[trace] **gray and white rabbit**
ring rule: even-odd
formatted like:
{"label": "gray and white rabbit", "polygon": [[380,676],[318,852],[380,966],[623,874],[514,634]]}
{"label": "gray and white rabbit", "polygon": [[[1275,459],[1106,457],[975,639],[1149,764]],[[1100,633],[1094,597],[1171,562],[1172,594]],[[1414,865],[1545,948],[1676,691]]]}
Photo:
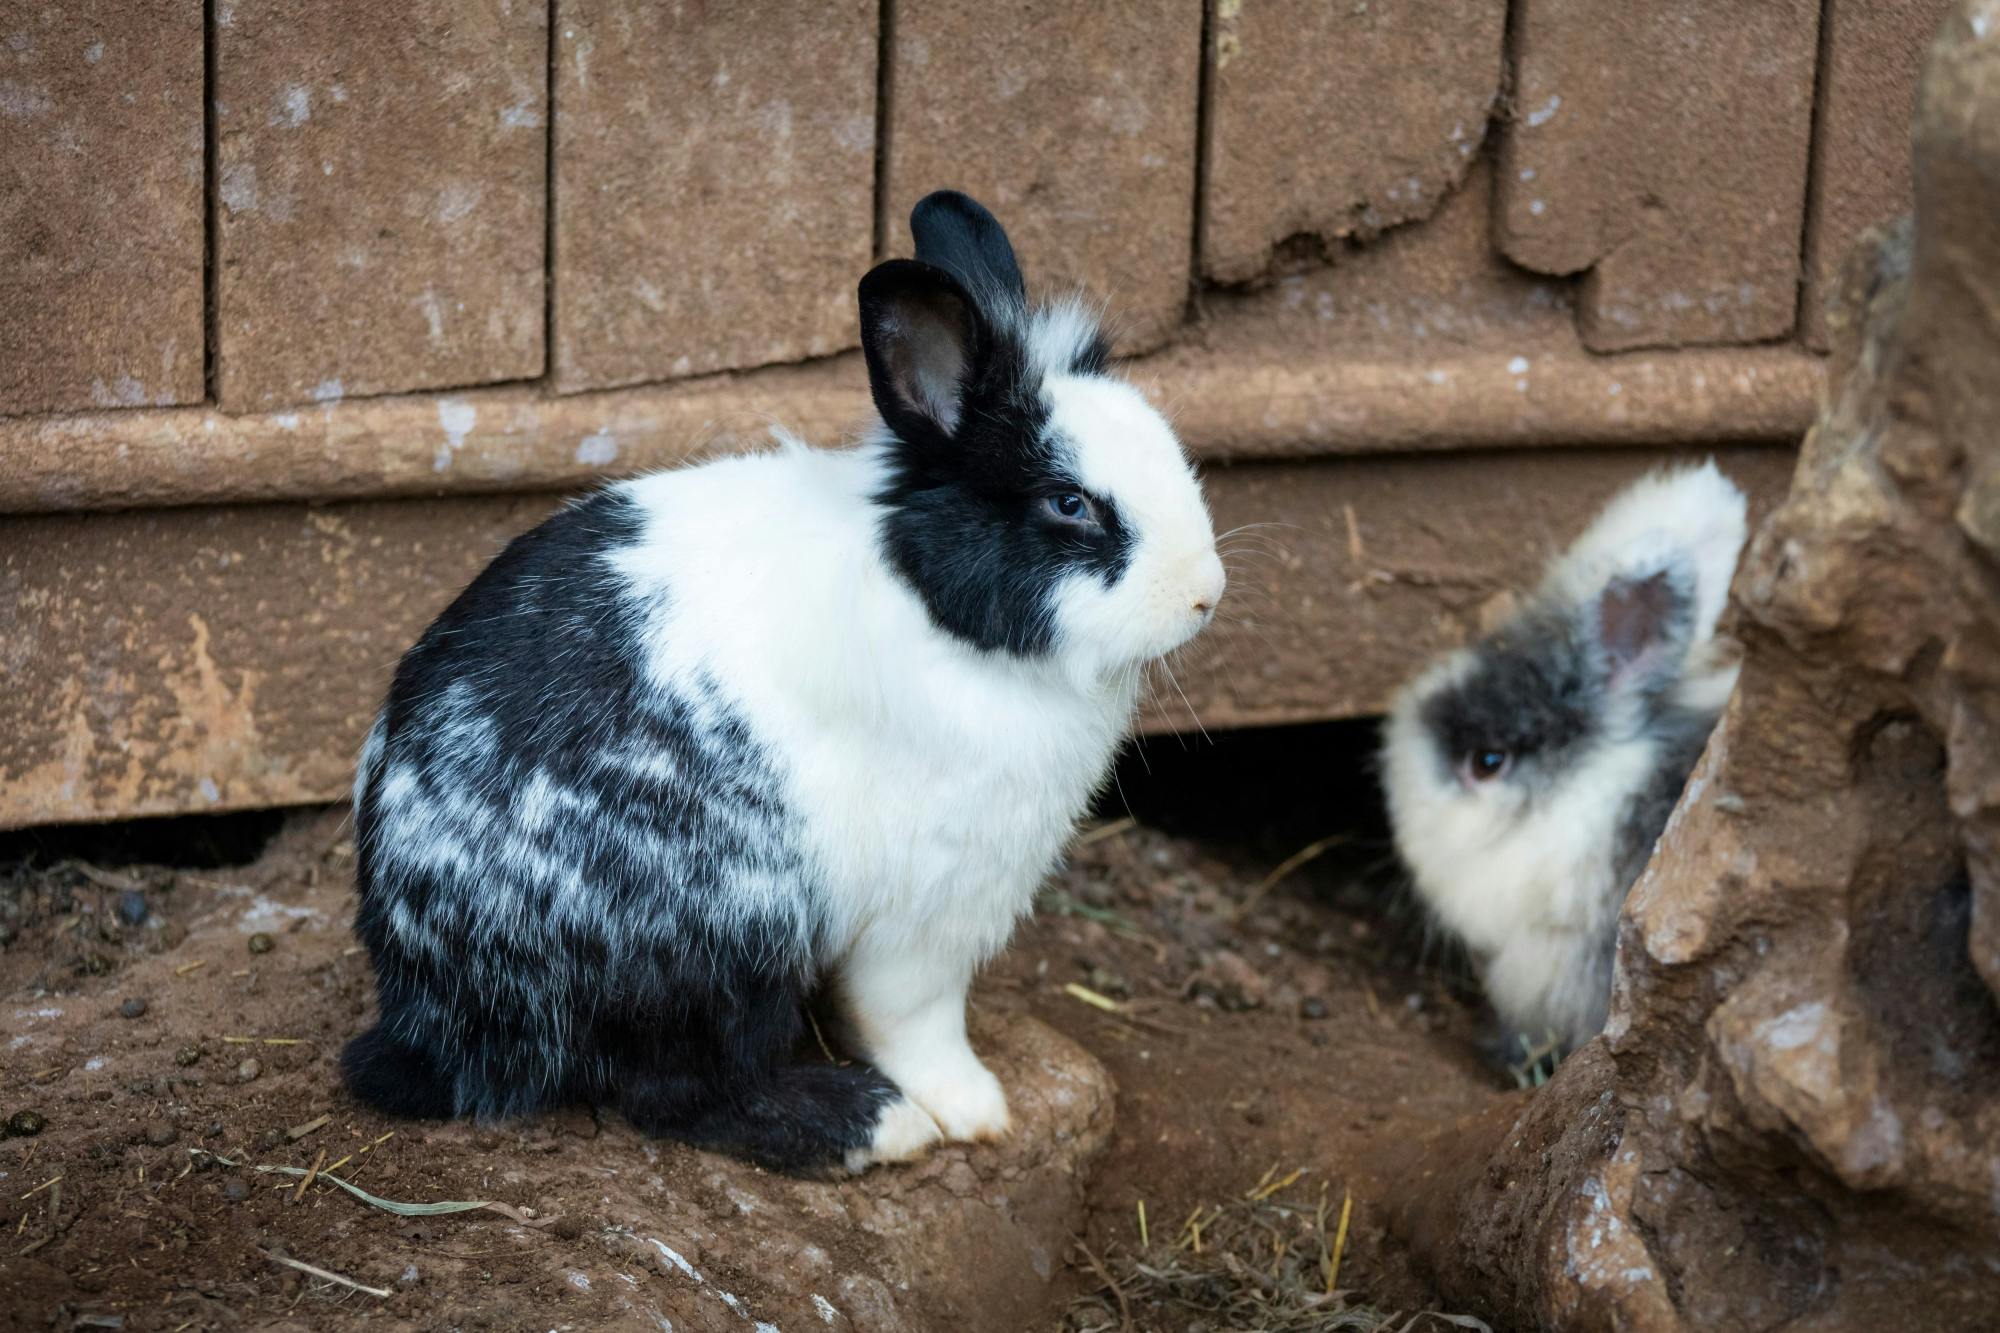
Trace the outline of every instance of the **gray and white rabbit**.
{"label": "gray and white rabbit", "polygon": [[1469,949],[1497,1015],[1512,1035],[1537,1045],[1552,1037],[1571,1050],[1601,1030],[1608,1005],[1618,917],[1629,888],[1644,868],[1736,680],[1735,658],[1714,635],[1746,533],[1746,499],[1711,463],[1647,476],[1616,497],[1578,540],[1552,562],[1539,588],[1503,626],[1433,665],[1397,696],[1383,734],[1383,771],[1395,843],[1423,903]]}
{"label": "gray and white rabbit", "polygon": [[[1107,345],[1081,303],[1032,304],[1005,233],[985,208],[943,191],[914,209],[915,258],[882,262],[859,283],[860,336],[879,423],[858,447],[821,451],[799,443],[607,486],[509,544],[405,655],[363,753],[355,788],[361,935],[377,969],[380,1022],[345,1050],[347,1083],[365,1101],[396,1114],[504,1116],[583,1099],[616,1105],[640,1128],[798,1172],[908,1158],[937,1140],[994,1137],[1008,1128],[1006,1096],[966,1040],[964,1001],[976,967],[1003,946],[1100,786],[1133,720],[1145,667],[1207,626],[1225,586],[1203,493],[1172,429],[1137,390],[1108,371]],[[823,989],[845,1013],[864,1061],[830,1064],[805,1039],[804,1001]]]}

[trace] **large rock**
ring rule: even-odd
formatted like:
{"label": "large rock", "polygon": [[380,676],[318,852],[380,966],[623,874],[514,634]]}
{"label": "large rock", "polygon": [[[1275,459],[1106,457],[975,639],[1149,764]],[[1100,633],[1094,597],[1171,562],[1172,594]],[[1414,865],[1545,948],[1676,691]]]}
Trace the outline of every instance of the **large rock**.
{"label": "large rock", "polygon": [[1503,141],[1495,240],[1512,260],[1542,273],[1586,273],[1579,301],[1579,330],[1592,350],[1762,341],[1786,335],[1794,327],[1820,8],[1818,0],[1679,0],[1607,5],[1591,0],[1522,0],[1514,18],[1515,116]]}
{"label": "large rock", "polygon": [[367,395],[534,377],[543,371],[547,46],[547,9],[503,0],[352,0],[336,5],[230,0],[214,9],[216,299],[216,393],[229,412]]}
{"label": "large rock", "polygon": [[[947,1146],[914,1166],[873,1169],[857,1179],[824,1183],[787,1180],[714,1158],[697,1197],[635,1200],[630,1223],[613,1225],[600,1239],[614,1261],[643,1264],[666,1281],[664,1294],[647,1294],[678,1328],[742,1328],[747,1316],[783,1328],[829,1328],[866,1333],[918,1333],[933,1329],[1015,1333],[1042,1318],[1071,1237],[1082,1231],[1088,1173],[1111,1135],[1114,1093],[1108,1072],[1081,1047],[1031,1018],[992,1018],[973,1024],[973,1041],[1007,1087],[1015,1128],[1002,1146]],[[733,1292],[711,1275],[718,1269],[748,1276]],[[719,1212],[707,1200],[727,1200]]]}
{"label": "large rock", "polygon": [[1994,1183],[2000,1180],[2000,434],[2000,325],[2000,0],[1966,0],[1930,53],[1917,120],[1915,224],[1871,237],[1848,270],[1833,323],[1834,391],[1802,454],[1791,497],[1759,531],[1738,578],[1736,622],[1747,654],[1739,691],[1626,910],[1611,1019],[1603,1048],[1589,1047],[1525,1108],[1429,1140],[1423,1167],[1440,1163],[1403,1218],[1452,1293],[1526,1324],[1631,1330],[1991,1328],[2000,1290]]}
{"label": "large rock", "polygon": [[606,387],[826,355],[857,343],[854,284],[871,258],[876,136],[877,5],[866,0],[682,7],[635,0],[561,0],[556,9],[553,348],[555,382],[561,391]]}
{"label": "large rock", "polygon": [[194,403],[204,396],[202,7],[169,0],[91,0],[63,6],[10,5],[0,15],[0,327],[0,415],[81,408]]}
{"label": "large rock", "polygon": [[1213,89],[1207,116],[1201,264],[1205,277],[1229,283],[1262,274],[1275,244],[1304,233],[1331,244],[1429,217],[1463,180],[1482,144],[1500,83],[1507,6],[1499,0],[1454,0],[1442,5],[1330,5],[1309,0],[1223,4],[1216,8],[1211,52]]}
{"label": "large rock", "polygon": [[1105,0],[1091,5],[1058,5],[1026,0],[935,0],[894,8],[888,36],[888,130],[882,166],[884,253],[908,254],[910,206],[932,189],[962,188],[992,208],[1010,230],[1031,288],[1080,285],[1108,307],[1119,352],[1143,351],[1164,341],[1184,316],[1190,285],[1203,6],[1192,1]]}

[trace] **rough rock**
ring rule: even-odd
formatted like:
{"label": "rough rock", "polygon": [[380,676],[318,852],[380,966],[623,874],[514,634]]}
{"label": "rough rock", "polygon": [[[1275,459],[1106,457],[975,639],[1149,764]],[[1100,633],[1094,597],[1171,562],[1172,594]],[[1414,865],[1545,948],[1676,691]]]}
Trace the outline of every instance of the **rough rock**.
{"label": "rough rock", "polygon": [[1760,341],[1785,335],[1794,327],[1820,8],[1816,0],[1663,0],[1659,3],[1606,5],[1589,0],[1522,0],[1514,21],[1514,117],[1502,142],[1495,241],[1512,260],[1541,273],[1585,273],[1578,308],[1580,333],[1593,350]]}
{"label": "rough rock", "polygon": [[601,1242],[612,1258],[640,1262],[675,1283],[656,1308],[678,1327],[742,1327],[747,1317],[783,1328],[847,1327],[865,1333],[946,1328],[1011,1333],[1030,1326],[1042,1312],[1071,1237],[1082,1230],[1085,1185],[1093,1162],[1109,1140],[1113,1116],[1113,1084],[1101,1065],[1079,1046],[1031,1018],[986,1016],[973,1024],[973,1042],[1007,1087],[1015,1128],[1007,1141],[997,1146],[949,1146],[910,1166],[877,1169],[837,1183],[790,1180],[714,1157],[693,1196],[623,1200],[612,1194]]}
{"label": "rough rock", "polygon": [[1462,180],[1481,145],[1500,84],[1507,5],[1499,0],[1457,0],[1431,5],[1329,5],[1310,0],[1227,0],[1216,7],[1211,41],[1212,89],[1206,125],[1201,264],[1205,277],[1227,283],[1257,278],[1268,265],[1273,245],[1309,233],[1324,245],[1428,217]]}
{"label": "rough rock", "polygon": [[1119,352],[1142,351],[1163,342],[1183,318],[1190,283],[1202,5],[1195,0],[1108,0],[1087,6],[1039,4],[1034,0],[937,0],[893,9],[889,34],[888,135],[883,170],[885,254],[909,253],[908,213],[915,201],[937,187],[964,189],[991,207],[1011,232],[1031,288],[1080,285],[1110,309]]}
{"label": "rough rock", "polygon": [[162,0],[88,0],[63,6],[10,6],[0,21],[0,312],[0,414],[200,402],[203,395],[203,35],[201,6]]}
{"label": "rough rock", "polygon": [[217,301],[216,392],[223,408],[234,411],[537,376],[543,371],[547,44],[547,9],[500,0],[357,0],[337,5],[304,5],[273,0],[225,0],[215,10]]}
{"label": "rough rock", "polygon": [[1866,228],[1889,222],[1910,209],[1910,124],[1922,56],[1953,0],[1871,0],[1867,3],[1833,3],[1824,10],[1813,172],[1805,247],[1805,285],[1800,314],[1800,335],[1819,352],[1829,350],[1826,301],[1836,282],[1841,261]]}
{"label": "rough rock", "polygon": [[553,354],[556,385],[567,392],[822,356],[856,344],[854,286],[871,259],[876,133],[877,6],[865,0],[749,6],[666,6],[639,0],[562,0],[557,6]]}
{"label": "rough rock", "polygon": [[1522,1325],[1639,1330],[1990,1328],[2000,1289],[1993,1183],[2000,1178],[2000,422],[2000,331],[1990,317],[2000,293],[2000,0],[1965,0],[1929,56],[1917,118],[1915,224],[1871,234],[1846,270],[1832,325],[1834,392],[1803,449],[1790,498],[1759,529],[1738,578],[1733,622],[1746,654],[1740,688],[1625,911],[1612,1013],[1605,1033],[1530,1102],[1427,1140],[1403,1228],[1433,1259],[1445,1290]]}

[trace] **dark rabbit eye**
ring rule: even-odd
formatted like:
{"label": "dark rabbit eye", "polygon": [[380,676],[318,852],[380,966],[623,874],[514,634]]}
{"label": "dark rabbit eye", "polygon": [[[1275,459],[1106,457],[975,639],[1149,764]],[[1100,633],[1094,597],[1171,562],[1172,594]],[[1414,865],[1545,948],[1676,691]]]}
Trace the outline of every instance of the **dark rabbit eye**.
{"label": "dark rabbit eye", "polygon": [[1075,492],[1058,492],[1045,497],[1044,503],[1050,513],[1066,522],[1075,523],[1086,522],[1094,518],[1094,508],[1087,498]]}
{"label": "dark rabbit eye", "polygon": [[1485,748],[1470,751],[1464,759],[1465,772],[1476,782],[1486,782],[1502,776],[1511,767],[1512,755],[1505,750],[1494,748]]}

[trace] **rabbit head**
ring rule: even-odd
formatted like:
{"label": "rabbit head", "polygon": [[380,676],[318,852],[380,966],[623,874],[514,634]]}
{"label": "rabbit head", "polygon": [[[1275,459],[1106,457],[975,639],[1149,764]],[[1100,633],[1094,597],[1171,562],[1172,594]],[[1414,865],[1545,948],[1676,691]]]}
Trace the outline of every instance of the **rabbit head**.
{"label": "rabbit head", "polygon": [[1200,486],[1171,427],[1134,387],[1108,372],[1108,346],[1089,312],[1076,300],[1031,304],[1010,243],[992,214],[964,195],[940,191],[919,202],[912,215],[916,258],[888,260],[865,276],[859,290],[862,339],[874,400],[881,416],[886,482],[877,497],[890,564],[919,594],[937,625],[975,648],[1055,661],[1082,679],[1103,678],[1170,652],[1207,625],[1224,590],[1224,575]]}

